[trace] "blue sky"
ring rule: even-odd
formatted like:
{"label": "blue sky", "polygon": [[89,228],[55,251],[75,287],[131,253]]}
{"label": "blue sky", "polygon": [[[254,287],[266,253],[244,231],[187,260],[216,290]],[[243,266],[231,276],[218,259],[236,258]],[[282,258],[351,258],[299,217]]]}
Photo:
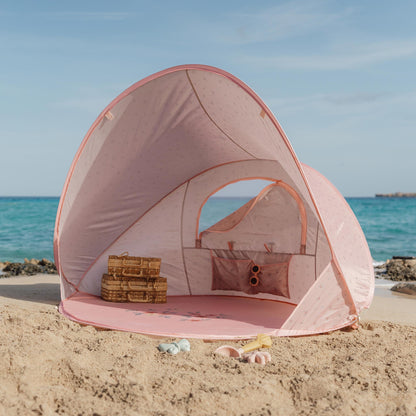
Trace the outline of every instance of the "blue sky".
{"label": "blue sky", "polygon": [[0,2],[0,132],[1,158],[0,195],[60,195],[72,159],[87,130],[108,103],[130,85],[148,75],[171,66],[188,63],[198,63],[216,66],[234,74],[256,91],[274,113],[288,136],[300,160],[323,173],[345,196],[372,196],[375,192],[416,191],[416,44],[416,1],[247,1],[138,1],[14,1]]}

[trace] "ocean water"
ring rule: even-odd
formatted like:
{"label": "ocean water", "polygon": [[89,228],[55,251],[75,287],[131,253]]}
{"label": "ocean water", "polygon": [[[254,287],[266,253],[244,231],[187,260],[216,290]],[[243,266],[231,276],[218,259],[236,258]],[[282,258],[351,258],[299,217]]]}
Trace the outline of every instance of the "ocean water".
{"label": "ocean water", "polygon": [[416,256],[416,198],[346,198],[360,223],[366,237],[373,259],[378,262],[383,262],[395,255],[402,256]]}
{"label": "ocean water", "polygon": [[17,261],[21,262],[26,258],[46,258],[53,261],[53,239],[55,218],[59,202],[59,198],[6,197],[0,197],[0,261]]}
{"label": "ocean water", "polygon": [[[55,217],[60,198],[0,197],[0,261],[22,261],[26,258],[46,258],[53,261],[53,237]],[[416,199],[407,198],[346,198],[360,223],[368,242],[372,256],[375,262],[382,262],[394,255],[416,256]],[[200,228],[202,230],[212,225],[247,202],[251,198],[236,198],[214,197],[209,200],[202,210]]]}

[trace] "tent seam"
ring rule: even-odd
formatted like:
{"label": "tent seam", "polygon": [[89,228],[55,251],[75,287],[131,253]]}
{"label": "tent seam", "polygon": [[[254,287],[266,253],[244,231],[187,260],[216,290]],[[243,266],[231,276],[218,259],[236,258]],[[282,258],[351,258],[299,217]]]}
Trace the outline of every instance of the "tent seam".
{"label": "tent seam", "polygon": [[[347,210],[352,214],[353,220],[356,224],[362,230],[362,228],[355,214],[350,205],[346,202],[345,198],[342,198],[344,204]],[[372,260],[371,253],[368,247],[368,244],[366,240],[363,232],[362,232],[360,238],[363,242],[363,236],[365,245],[368,249],[367,252],[368,260],[371,264]],[[321,174],[322,177],[329,186],[337,192],[335,193],[341,194],[338,190],[325,176]],[[348,284],[343,274],[340,266],[337,260],[337,265],[348,289],[351,293],[351,291]],[[372,267],[370,270],[370,274],[374,283],[374,270]],[[317,170],[305,164],[304,165],[310,167],[308,168],[316,171]],[[367,304],[370,297],[372,296],[367,296]],[[373,290],[374,292],[374,285]],[[355,307],[355,301],[354,305]]]}
{"label": "tent seam", "polygon": [[[338,270],[335,266],[335,265],[332,258],[326,266],[322,271],[317,279],[308,289],[289,316],[287,318],[282,324],[279,330],[277,331],[288,330],[284,327],[286,324],[296,312],[300,305],[302,305],[305,299],[309,294],[312,290],[319,280],[331,266],[334,270],[334,274],[337,281],[339,284],[339,281],[337,275]],[[342,295],[344,301],[346,301],[346,300],[343,294]],[[344,303],[347,305],[346,306],[350,307],[347,302]],[[341,288],[342,290],[342,286],[340,286]]]}
{"label": "tent seam", "polygon": [[315,246],[315,282],[317,279],[317,250],[318,244],[319,232],[320,224],[318,220],[317,227],[316,241]]}
{"label": "tent seam", "polygon": [[[343,284],[339,286],[344,286],[344,289],[346,289],[346,295],[348,296],[344,297],[344,298],[348,299],[351,303],[350,308],[350,314],[357,316],[358,316],[357,306],[356,305],[349,286],[347,282],[340,266],[336,257],[335,258],[335,253],[333,253],[332,263],[337,275],[338,274],[340,279]],[[343,295],[344,296],[344,292]]]}
{"label": "tent seam", "polygon": [[193,91],[195,96],[198,101],[199,105],[213,125],[233,143],[242,150],[255,159],[257,159],[257,157],[255,156],[240,145],[229,135],[216,123],[210,115],[207,110],[202,103],[200,98],[192,81],[189,74],[188,69],[184,72],[186,72],[187,78]]}
{"label": "tent seam", "polygon": [[180,233],[181,241],[181,251],[185,275],[187,282],[189,293],[192,296],[192,292],[191,288],[188,274],[186,264],[184,252],[183,237],[183,223],[184,209],[185,201],[189,185],[189,181],[187,181],[182,202],[181,215]]}

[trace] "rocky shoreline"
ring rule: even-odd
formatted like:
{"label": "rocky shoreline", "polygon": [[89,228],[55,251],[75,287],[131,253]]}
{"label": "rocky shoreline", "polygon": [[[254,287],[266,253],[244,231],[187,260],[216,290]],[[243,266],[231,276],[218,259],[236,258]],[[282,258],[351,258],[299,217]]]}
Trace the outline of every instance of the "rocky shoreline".
{"label": "rocky shoreline", "polygon": [[395,281],[416,281],[416,257],[406,256],[393,256],[393,258],[386,261],[386,263],[374,267],[375,273],[376,278],[380,278]]}
{"label": "rocky shoreline", "polygon": [[410,193],[394,192],[396,193],[382,194],[376,194],[375,196],[378,198],[416,198],[416,193]]}
{"label": "rocky shoreline", "polygon": [[57,270],[55,264],[51,261],[44,259],[39,260],[37,259],[24,259],[24,263],[12,262],[0,262],[0,278],[3,278],[21,275],[28,276],[39,274],[57,274]]}
{"label": "rocky shoreline", "polygon": [[[391,290],[407,294],[416,295],[416,257],[395,256],[385,263],[374,267],[375,277],[392,281],[401,282],[393,286]],[[46,259],[25,259],[24,263],[12,262],[0,262],[0,278],[4,278],[21,275],[28,276],[39,274],[57,274],[57,270],[54,263]]]}

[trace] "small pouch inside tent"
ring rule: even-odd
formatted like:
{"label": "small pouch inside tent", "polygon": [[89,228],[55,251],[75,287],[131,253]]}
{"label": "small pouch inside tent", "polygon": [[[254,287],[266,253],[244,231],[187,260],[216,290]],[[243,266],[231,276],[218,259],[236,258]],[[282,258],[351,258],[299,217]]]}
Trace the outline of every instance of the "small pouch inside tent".
{"label": "small pouch inside tent", "polygon": [[249,294],[266,293],[290,298],[288,280],[288,273],[289,263],[291,258],[291,254],[274,253],[251,251],[225,250],[211,250],[213,275],[212,280],[212,290],[227,290],[240,291]]}

